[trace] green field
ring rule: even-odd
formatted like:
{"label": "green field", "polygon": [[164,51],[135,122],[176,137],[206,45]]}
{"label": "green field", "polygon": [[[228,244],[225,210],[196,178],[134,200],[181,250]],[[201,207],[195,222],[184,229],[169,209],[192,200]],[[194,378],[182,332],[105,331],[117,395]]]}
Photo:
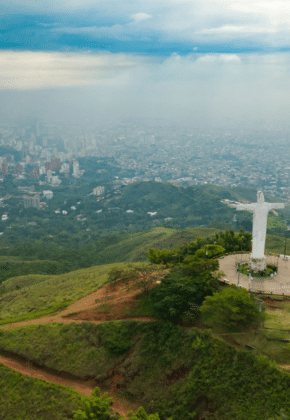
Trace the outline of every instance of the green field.
{"label": "green field", "polygon": [[[17,277],[3,282],[4,288],[7,281],[7,289],[12,291],[2,294],[0,301],[0,324],[36,318],[57,312],[65,308],[77,300],[91,293],[104,285],[107,281],[108,272],[114,267],[125,267],[125,263],[98,266],[59,275],[51,276],[30,275]],[[16,286],[22,287],[16,291]]]}

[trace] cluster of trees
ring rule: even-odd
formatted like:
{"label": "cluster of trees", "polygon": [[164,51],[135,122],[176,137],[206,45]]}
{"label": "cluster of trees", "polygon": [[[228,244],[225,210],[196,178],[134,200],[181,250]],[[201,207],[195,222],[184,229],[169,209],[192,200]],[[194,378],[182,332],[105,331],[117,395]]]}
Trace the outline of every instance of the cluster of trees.
{"label": "cluster of trees", "polygon": [[219,280],[222,273],[218,272],[219,263],[216,258],[228,252],[249,250],[251,241],[251,234],[241,230],[237,235],[231,230],[217,234],[210,238],[199,238],[182,246],[174,251],[149,249],[147,255],[150,262],[156,264],[166,264],[172,271],[165,277],[159,286],[150,291],[150,297],[153,302],[155,314],[162,319],[169,319],[176,322],[182,319],[184,315],[192,313],[193,320],[197,314],[197,307],[204,321],[211,321],[229,330],[233,330],[253,325],[260,325],[263,321],[264,314],[260,312],[255,298],[249,296],[246,290],[231,286],[221,291]]}
{"label": "cluster of trees", "polygon": [[[112,397],[108,397],[107,391],[101,398],[100,394],[100,390],[97,386],[92,392],[90,398],[82,397],[83,403],[83,410],[77,410],[73,412],[74,415],[73,420],[126,420],[120,417],[119,413],[114,412],[111,406],[113,404]],[[160,420],[158,413],[148,415],[142,406],[135,413],[130,410],[127,414],[130,420]],[[171,417],[166,420],[172,420],[172,417]]]}
{"label": "cluster of trees", "polygon": [[[233,249],[241,248],[245,250],[249,249],[251,234],[240,231],[236,236],[233,231],[226,231],[209,238],[198,238],[194,241],[184,244],[178,249],[171,251],[167,249],[157,250],[152,248],[148,249],[147,256],[152,265],[132,266],[125,270],[113,270],[110,274],[109,279],[113,284],[119,279],[131,280],[138,287],[142,288],[153,305],[154,314],[157,318],[175,323],[195,320],[200,316],[204,321],[216,323],[222,327],[231,330],[260,325],[263,321],[264,313],[260,312],[256,301],[246,290],[231,286],[221,290],[220,279],[222,274],[219,270],[219,264],[218,257]],[[161,272],[162,283],[154,288],[149,287],[158,279],[157,271]]]}
{"label": "cluster of trees", "polygon": [[192,260],[192,257],[197,258],[209,259],[212,258],[217,258],[226,253],[234,252],[249,251],[250,249],[252,234],[241,229],[237,234],[231,229],[224,232],[220,232],[208,238],[203,238],[199,237],[195,240],[187,243],[178,248],[177,247],[172,251],[167,249],[159,250],[151,248],[148,249],[147,257],[151,263],[160,264],[166,264],[169,266],[177,265],[181,263],[187,263]]}

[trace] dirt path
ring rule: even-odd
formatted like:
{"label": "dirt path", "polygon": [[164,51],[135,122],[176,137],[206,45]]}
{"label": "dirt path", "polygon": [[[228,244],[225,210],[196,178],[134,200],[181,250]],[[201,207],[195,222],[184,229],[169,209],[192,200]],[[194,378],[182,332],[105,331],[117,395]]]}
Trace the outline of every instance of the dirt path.
{"label": "dirt path", "polygon": [[[16,358],[8,357],[0,355],[0,363],[26,376],[47,381],[56,384],[60,385],[65,386],[89,397],[91,393],[96,386],[93,379],[89,381],[78,379],[73,379],[62,377],[66,375],[55,375],[33,365],[32,363],[18,360]],[[120,401],[117,396],[116,392],[108,391],[109,397],[113,397],[113,402],[112,409],[120,413],[124,418],[127,418],[127,412],[131,410],[136,411],[141,404],[135,404],[128,402]],[[105,392],[101,390],[101,397]]]}
{"label": "dirt path", "polygon": [[[143,321],[155,321],[154,317],[124,317],[123,313],[125,308],[132,309],[136,308],[140,296],[139,291],[135,289],[127,290],[126,284],[122,281],[119,281],[114,289],[108,285],[104,286],[87,296],[75,302],[64,310],[54,315],[45,316],[41,318],[2,325],[1,324],[0,329],[7,330],[30,325],[42,325],[55,322],[66,323],[89,321],[95,323],[100,323],[112,319],[123,319]],[[0,363],[24,375],[44,380],[53,383],[69,387],[89,397],[92,391],[96,386],[94,380],[88,381],[77,379],[68,379],[65,374],[55,375],[35,366],[33,363],[22,360],[18,357],[4,356],[0,355]],[[140,405],[125,401],[119,401],[115,390],[117,378],[114,378],[113,384],[108,391],[108,396],[113,397],[113,410],[118,411],[123,417],[127,418],[127,412],[131,410],[136,411]],[[104,303],[112,305],[108,312],[100,312],[98,307]],[[105,392],[101,390],[101,396]],[[96,303],[95,300],[101,300]],[[75,313],[72,315],[68,314]]]}

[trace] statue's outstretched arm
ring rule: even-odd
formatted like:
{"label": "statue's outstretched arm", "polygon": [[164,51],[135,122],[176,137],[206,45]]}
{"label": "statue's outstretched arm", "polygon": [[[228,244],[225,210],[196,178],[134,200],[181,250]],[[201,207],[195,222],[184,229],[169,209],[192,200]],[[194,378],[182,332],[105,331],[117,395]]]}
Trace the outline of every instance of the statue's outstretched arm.
{"label": "statue's outstretched arm", "polygon": [[236,210],[241,210],[254,211],[255,209],[255,203],[247,204],[239,203],[241,204],[236,204],[235,206]]}
{"label": "statue's outstretched arm", "polygon": [[285,205],[284,203],[268,203],[268,206],[269,210],[276,209],[282,209],[286,206]]}

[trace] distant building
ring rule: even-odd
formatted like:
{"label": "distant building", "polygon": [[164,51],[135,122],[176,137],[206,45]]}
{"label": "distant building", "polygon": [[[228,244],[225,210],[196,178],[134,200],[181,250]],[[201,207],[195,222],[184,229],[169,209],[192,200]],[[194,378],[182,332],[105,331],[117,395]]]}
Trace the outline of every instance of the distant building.
{"label": "distant building", "polygon": [[105,188],[104,186],[99,186],[93,189],[93,194],[95,195],[99,195],[97,196],[104,194]]}
{"label": "distant building", "polygon": [[69,173],[70,169],[69,165],[68,163],[64,163],[61,165],[60,172],[63,173]]}
{"label": "distant building", "polygon": [[7,163],[2,163],[2,173],[5,175],[7,175],[9,172]]}
{"label": "distant building", "polygon": [[59,178],[58,176],[52,176],[51,183],[53,185],[58,185],[62,182]]}
{"label": "distant building", "polygon": [[50,168],[49,169],[53,171],[57,171],[61,166],[61,160],[59,158],[55,157],[55,158],[51,160],[50,164]]}
{"label": "distant building", "polygon": [[50,161],[48,161],[44,163],[46,171],[51,170],[51,171],[55,171],[59,169],[61,166],[61,162],[59,158],[55,157]]}
{"label": "distant building", "polygon": [[42,175],[46,173],[46,171],[45,166],[41,166],[39,169],[39,174]]}
{"label": "distant building", "polygon": [[74,161],[73,164],[73,175],[74,177],[78,177],[80,176],[79,163],[76,161]]}
{"label": "distant building", "polygon": [[31,172],[29,174],[30,178],[33,179],[38,179],[39,177],[39,167],[37,166],[35,166]]}
{"label": "distant building", "polygon": [[47,173],[46,178],[48,183],[51,183],[52,179],[52,171],[51,170],[47,170]]}
{"label": "distant building", "polygon": [[26,196],[23,198],[24,202],[24,208],[34,207],[35,208],[40,209],[40,200],[39,195],[34,195],[36,196]]}
{"label": "distant building", "polygon": [[118,207],[114,207],[112,208],[108,208],[108,210],[111,214],[111,212],[116,212],[120,210],[120,208]]}
{"label": "distant building", "polygon": [[16,165],[16,171],[20,173],[23,173],[24,169],[23,165],[22,164],[18,162]]}
{"label": "distant building", "polygon": [[53,192],[49,190],[47,190],[43,191],[43,193],[44,197],[48,199],[52,199],[53,197]]}

